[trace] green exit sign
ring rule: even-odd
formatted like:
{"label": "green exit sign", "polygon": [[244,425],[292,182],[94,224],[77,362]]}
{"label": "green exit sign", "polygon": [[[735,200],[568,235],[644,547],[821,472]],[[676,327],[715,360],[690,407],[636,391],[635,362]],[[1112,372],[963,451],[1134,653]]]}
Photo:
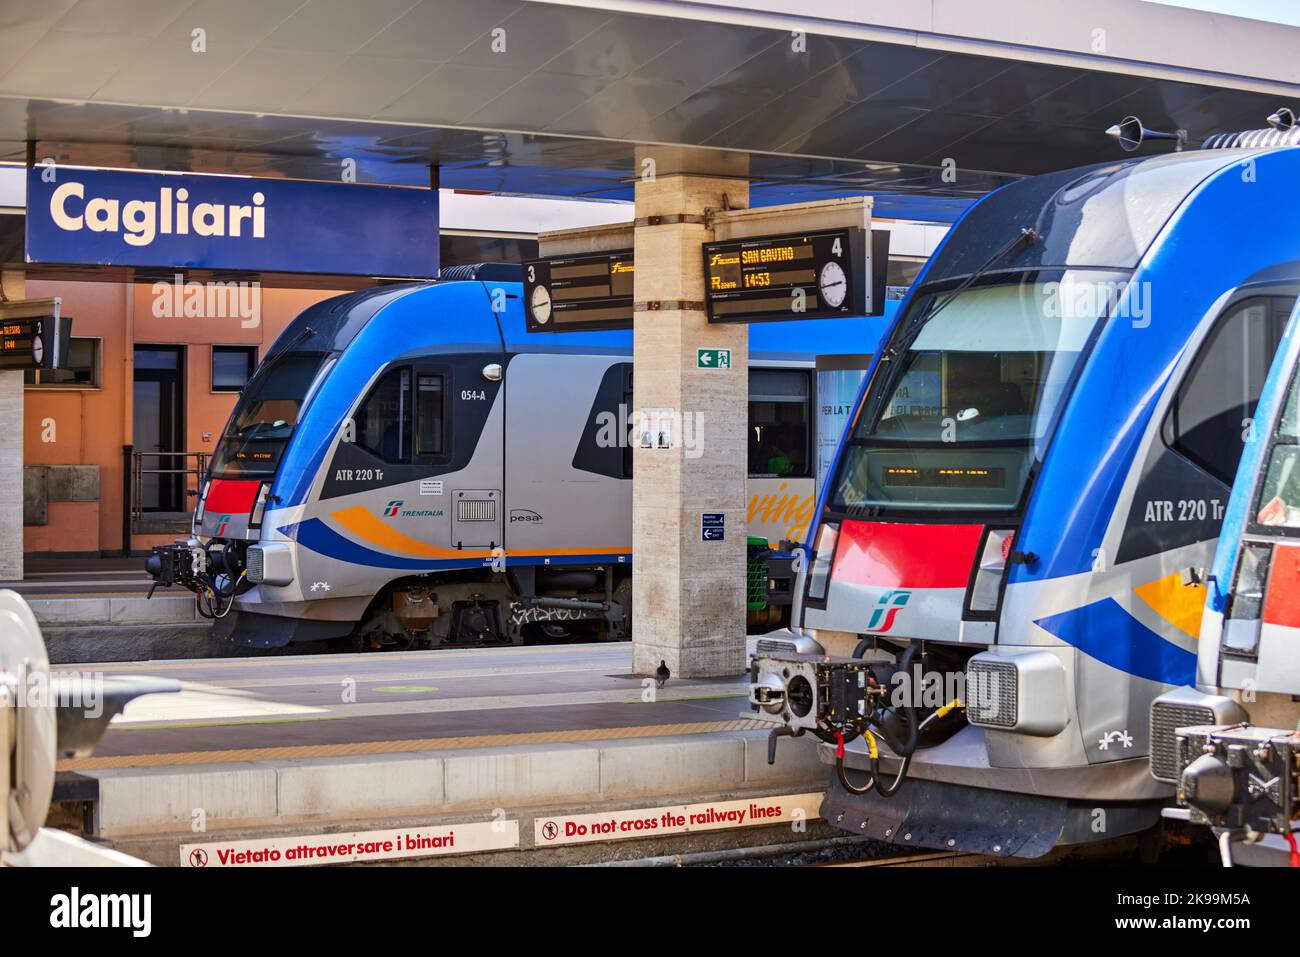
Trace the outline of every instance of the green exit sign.
{"label": "green exit sign", "polygon": [[714,368],[731,369],[731,349],[697,349],[697,368],[708,369]]}

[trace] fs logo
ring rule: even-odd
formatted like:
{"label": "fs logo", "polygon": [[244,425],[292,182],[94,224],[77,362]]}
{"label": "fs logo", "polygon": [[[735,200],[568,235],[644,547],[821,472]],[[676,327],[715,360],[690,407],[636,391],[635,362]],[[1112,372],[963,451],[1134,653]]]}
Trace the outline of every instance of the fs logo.
{"label": "fs logo", "polygon": [[393,500],[388,503],[383,513],[384,517],[389,517],[396,516],[404,503],[404,500]]}
{"label": "fs logo", "polygon": [[214,533],[214,536],[219,537],[224,534],[230,522],[232,515],[230,514],[219,515],[217,527]]}
{"label": "fs logo", "polygon": [[910,590],[896,590],[886,591],[879,599],[865,630],[867,632],[882,633],[890,631],[895,621],[896,615],[909,600],[912,594]]}

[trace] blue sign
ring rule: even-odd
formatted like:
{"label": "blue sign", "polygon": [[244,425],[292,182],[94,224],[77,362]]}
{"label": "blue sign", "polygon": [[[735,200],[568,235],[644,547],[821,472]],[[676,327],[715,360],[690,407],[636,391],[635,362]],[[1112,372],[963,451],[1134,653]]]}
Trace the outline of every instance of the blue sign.
{"label": "blue sign", "polygon": [[153,173],[36,166],[27,171],[26,262],[426,278],[436,277],[439,268],[438,191],[412,188],[172,173]]}
{"label": "blue sign", "polygon": [[725,513],[701,513],[701,531],[702,541],[721,541],[725,539]]}

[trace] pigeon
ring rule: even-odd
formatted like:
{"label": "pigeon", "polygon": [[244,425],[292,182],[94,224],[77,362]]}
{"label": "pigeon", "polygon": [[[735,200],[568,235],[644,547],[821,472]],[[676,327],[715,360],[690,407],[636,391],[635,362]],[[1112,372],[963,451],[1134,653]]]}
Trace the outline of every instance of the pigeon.
{"label": "pigeon", "polygon": [[655,679],[657,688],[663,688],[671,676],[670,670],[666,664],[665,660],[661,659],[660,664],[656,670],[655,675]]}

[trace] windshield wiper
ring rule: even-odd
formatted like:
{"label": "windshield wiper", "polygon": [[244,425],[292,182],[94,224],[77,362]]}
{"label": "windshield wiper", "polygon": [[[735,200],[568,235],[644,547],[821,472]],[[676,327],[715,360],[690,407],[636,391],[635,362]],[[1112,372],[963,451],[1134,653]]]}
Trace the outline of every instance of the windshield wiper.
{"label": "windshield wiper", "polygon": [[1022,246],[1041,241],[1042,237],[1036,230],[1030,227],[1020,229],[1020,233],[994,253],[988,259],[951,291],[932,309],[926,314],[915,319],[905,328],[901,330],[895,342],[890,345],[881,357],[882,362],[890,361],[897,356],[900,350],[907,348],[923,327],[945,308],[959,295],[985,274],[1000,260],[1016,251]]}

